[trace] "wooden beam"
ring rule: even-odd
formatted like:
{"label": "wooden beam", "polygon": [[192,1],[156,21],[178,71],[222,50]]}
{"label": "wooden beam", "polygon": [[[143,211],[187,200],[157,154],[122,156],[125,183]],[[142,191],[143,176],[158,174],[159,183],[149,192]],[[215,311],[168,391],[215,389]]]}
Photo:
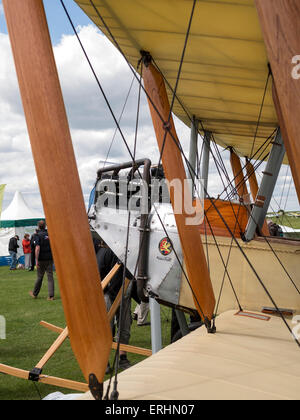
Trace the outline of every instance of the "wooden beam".
{"label": "wooden beam", "polygon": [[35,367],[42,370],[45,365],[55,353],[62,345],[67,338],[68,336],[68,328],[65,328],[61,333],[57,339],[52,345],[40,361]]}
{"label": "wooden beam", "polygon": [[[120,305],[122,298],[123,291],[123,287],[121,287],[107,315],[108,316],[108,320],[111,321],[115,315]],[[124,293],[125,293],[130,283],[130,279],[129,281],[126,277],[125,282],[124,289]]]}
{"label": "wooden beam", "polygon": [[233,172],[236,189],[238,196],[242,199],[244,204],[249,204],[249,196],[247,187],[240,159],[238,155],[231,148],[230,153],[230,159],[232,170]]}
{"label": "wooden beam", "polygon": [[[120,350],[130,353],[137,354],[145,356],[149,356],[148,357],[152,355],[152,351],[151,350],[133,346],[130,345],[120,344]],[[118,344],[115,342],[113,342],[112,345],[112,349],[116,350]]]}
{"label": "wooden beam", "polygon": [[[254,168],[251,162],[247,159],[246,160],[246,167],[247,175],[250,186],[251,193],[253,200],[254,204],[256,201],[257,196],[259,189],[257,179]],[[265,219],[263,226],[261,230],[263,235],[266,236],[270,236],[270,234],[268,226],[266,221]]]}
{"label": "wooden beam", "polygon": [[65,315],[70,334],[71,345],[83,373],[87,381],[91,372],[102,382],[108,362],[112,339],[111,330],[106,314],[106,308],[90,231],[74,153],[51,42],[42,0],[4,0],[3,4],[14,57],[32,150],[51,242]]}
{"label": "wooden beam", "polygon": [[299,204],[300,202],[300,121],[299,115],[300,111],[300,80],[296,66],[300,61],[295,59],[300,53],[300,5],[299,0],[274,0],[270,1],[262,0],[255,0],[259,18],[271,67],[276,90],[276,96],[274,101],[281,129],[298,196]]}
{"label": "wooden beam", "polygon": [[[143,69],[143,78],[146,91],[148,95],[148,102],[160,152],[162,152],[162,161],[166,178],[170,182],[175,181],[182,186],[182,191],[177,191],[177,196],[175,196],[173,187],[170,190],[170,195],[175,217],[189,280],[194,293],[194,298],[196,307],[201,317],[211,319],[214,313],[215,299],[204,250],[200,234],[200,224],[194,225],[189,225],[188,221],[191,217],[186,210],[186,198],[184,189],[186,175],[181,153],[179,149],[176,145],[181,145],[177,136],[173,119],[170,115],[170,106],[163,77],[152,63],[145,63]],[[182,211],[174,211],[179,200],[182,206]]]}
{"label": "wooden beam", "polygon": [[47,329],[56,333],[61,334],[64,330],[65,329],[56,326],[44,321],[42,321],[41,320],[40,325],[43,327]]}
{"label": "wooden beam", "polygon": [[[148,349],[146,349],[134,346],[122,344],[120,344],[120,350],[135,354],[139,354],[145,356],[150,356],[152,355],[152,351]],[[41,320],[40,325],[50,330],[59,334],[63,333],[64,329],[53,325],[43,321],[42,322]],[[113,342],[112,343],[111,348],[115,350],[117,349],[117,343]]]}
{"label": "wooden beam", "polygon": [[103,279],[101,283],[103,291],[104,291],[111,280],[118,271],[120,269],[121,265],[122,264],[116,264],[108,274],[105,278],[106,279]]}
{"label": "wooden beam", "polygon": [[[40,383],[51,385],[59,387],[78,391],[83,392],[87,392],[89,388],[87,384],[74,381],[55,377],[49,376],[41,375],[38,381]],[[0,372],[20,379],[28,380],[30,372],[12,367],[6,365],[0,364]]]}

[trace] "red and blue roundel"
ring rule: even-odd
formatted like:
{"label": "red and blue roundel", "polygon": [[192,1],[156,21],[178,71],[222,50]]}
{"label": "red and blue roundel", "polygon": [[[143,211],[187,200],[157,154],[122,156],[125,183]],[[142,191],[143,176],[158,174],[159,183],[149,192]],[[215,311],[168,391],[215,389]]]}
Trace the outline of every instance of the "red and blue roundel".
{"label": "red and blue roundel", "polygon": [[171,254],[172,250],[173,250],[171,241],[166,237],[162,239],[159,244],[159,249],[160,253],[164,256],[167,256]]}

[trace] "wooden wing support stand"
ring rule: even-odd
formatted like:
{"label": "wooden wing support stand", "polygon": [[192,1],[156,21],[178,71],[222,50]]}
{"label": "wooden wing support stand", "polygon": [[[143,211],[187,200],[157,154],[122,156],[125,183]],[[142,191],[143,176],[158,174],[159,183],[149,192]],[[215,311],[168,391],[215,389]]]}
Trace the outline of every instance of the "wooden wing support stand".
{"label": "wooden wing support stand", "polygon": [[[13,376],[18,378],[55,386],[82,392],[87,392],[89,388],[88,384],[74,381],[66,379],[43,375],[42,372],[46,364],[63,344],[68,337],[69,339],[69,331],[67,327],[64,329],[41,320],[40,325],[60,335],[37,364],[31,371],[27,371],[0,364],[0,372],[6,374]],[[152,351],[150,350],[134,346],[120,344],[120,349],[130,353],[139,354],[147,357],[152,355]],[[107,316],[109,322],[112,320],[120,305],[122,297],[123,288],[121,288]],[[120,267],[117,263],[115,266],[101,283],[103,292]],[[117,343],[112,342],[111,348],[115,350],[117,349]],[[126,292],[130,282],[127,278],[125,284],[125,290]]]}
{"label": "wooden wing support stand", "polygon": [[[165,85],[162,74],[153,66],[150,54],[144,52],[143,55],[144,60],[143,73],[144,86],[147,93],[149,106],[159,148],[162,155],[162,162],[166,178],[170,182],[176,180],[183,187],[185,183],[186,174],[180,149],[180,143],[176,133],[174,122],[170,114],[170,106]],[[192,225],[187,222],[191,216],[186,210],[186,198],[184,188],[179,193],[180,196],[175,197],[174,189],[171,187],[170,196],[174,212],[176,207],[175,202],[179,200],[182,204],[181,208],[183,212],[175,214],[175,218],[182,247],[187,273],[194,297],[195,305],[202,319],[209,323],[213,316],[215,304],[215,299],[199,229],[199,225]]]}

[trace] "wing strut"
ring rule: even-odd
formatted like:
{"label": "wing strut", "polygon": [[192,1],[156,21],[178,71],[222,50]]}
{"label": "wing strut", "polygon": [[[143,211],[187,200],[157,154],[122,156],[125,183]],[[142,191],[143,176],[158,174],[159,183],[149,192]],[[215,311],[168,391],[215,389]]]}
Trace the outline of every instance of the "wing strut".
{"label": "wing strut", "polygon": [[[250,186],[251,193],[253,200],[255,204],[256,200],[258,194],[259,188],[256,175],[255,170],[251,162],[246,158],[246,167],[247,175]],[[266,220],[265,220],[261,230],[263,235],[266,236],[270,236],[270,234]]]}
{"label": "wing strut", "polygon": [[87,382],[91,376],[97,378],[100,391],[108,361],[112,340],[97,264],[87,217],[67,119],[42,0],[4,0],[3,2],[20,88],[27,124],[34,159],[57,272],[60,285],[60,290],[72,348]]}
{"label": "wing strut", "polygon": [[[151,62],[147,61],[143,67],[143,78],[145,87],[148,97],[148,101],[159,148],[162,155],[162,161],[166,177],[169,182],[176,180],[183,187],[186,179],[186,175],[180,150],[178,146],[179,142],[172,117],[170,119],[170,106],[163,77]],[[215,304],[215,299],[202,242],[200,233],[199,224],[195,225],[190,225],[186,222],[192,217],[186,210],[185,206],[184,187],[180,193],[180,197],[175,197],[174,190],[170,188],[170,194],[182,247],[185,262],[190,283],[193,290],[195,303],[197,309],[201,317],[205,319],[211,320],[213,316]],[[178,198],[181,203],[182,213],[176,211],[176,200],[178,202]]]}
{"label": "wing strut", "polygon": [[300,30],[300,9],[298,0],[274,0],[270,1],[260,0],[255,0],[259,18],[272,71],[274,83],[273,99],[277,114],[296,188],[299,202],[300,202],[300,138],[299,140],[300,126],[299,112],[300,106],[300,73],[299,69],[300,55],[299,56],[300,46],[299,36]]}

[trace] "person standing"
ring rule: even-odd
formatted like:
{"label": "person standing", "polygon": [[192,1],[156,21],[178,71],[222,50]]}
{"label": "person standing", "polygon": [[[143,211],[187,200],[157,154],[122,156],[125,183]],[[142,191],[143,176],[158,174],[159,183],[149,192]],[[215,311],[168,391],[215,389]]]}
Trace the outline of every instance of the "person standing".
{"label": "person standing", "polygon": [[[130,333],[132,321],[131,314],[131,299],[130,286],[124,296],[122,308],[122,317],[119,308],[116,314],[116,317],[118,325],[118,329],[117,340],[120,336],[120,343],[128,345],[130,340]],[[107,245],[103,242],[97,253],[97,260],[99,272],[102,280],[106,277],[116,264],[120,262],[117,257]],[[118,294],[119,291],[122,286],[123,278],[123,264],[119,269],[106,288],[104,295],[107,311],[109,311]],[[124,370],[132,366],[127,357],[127,353],[122,350],[120,351],[119,368]],[[126,277],[131,278],[130,273],[127,270]],[[120,317],[122,321],[122,325],[119,325]],[[113,321],[110,325],[113,331]],[[109,365],[106,374],[110,371]]]}
{"label": "person standing", "polygon": [[17,251],[19,247],[18,243],[19,237],[20,236],[16,235],[10,239],[9,244],[8,250],[11,257],[11,263],[10,270],[16,270],[17,264]]}
{"label": "person standing", "polygon": [[39,230],[37,228],[35,232],[32,236],[30,240],[31,250],[31,266],[30,271],[34,271],[35,265],[36,264],[35,257],[35,252],[36,242]]}
{"label": "person standing", "polygon": [[149,326],[151,322],[147,322],[147,319],[149,311],[149,303],[141,302],[139,305],[138,303],[133,314],[133,319],[137,321],[137,326]]}
{"label": "person standing", "polygon": [[29,234],[25,234],[22,243],[23,251],[25,258],[25,270],[29,270],[31,265],[31,250],[30,239],[29,241],[30,236]]}
{"label": "person standing", "polygon": [[33,291],[29,292],[30,296],[35,299],[37,298],[42,286],[43,280],[45,273],[47,273],[48,283],[48,300],[53,302],[54,298],[54,288],[53,265],[53,258],[51,250],[50,242],[48,233],[46,229],[46,222],[41,220],[38,224],[39,231],[35,243],[35,254],[37,270],[37,280],[34,287]]}

